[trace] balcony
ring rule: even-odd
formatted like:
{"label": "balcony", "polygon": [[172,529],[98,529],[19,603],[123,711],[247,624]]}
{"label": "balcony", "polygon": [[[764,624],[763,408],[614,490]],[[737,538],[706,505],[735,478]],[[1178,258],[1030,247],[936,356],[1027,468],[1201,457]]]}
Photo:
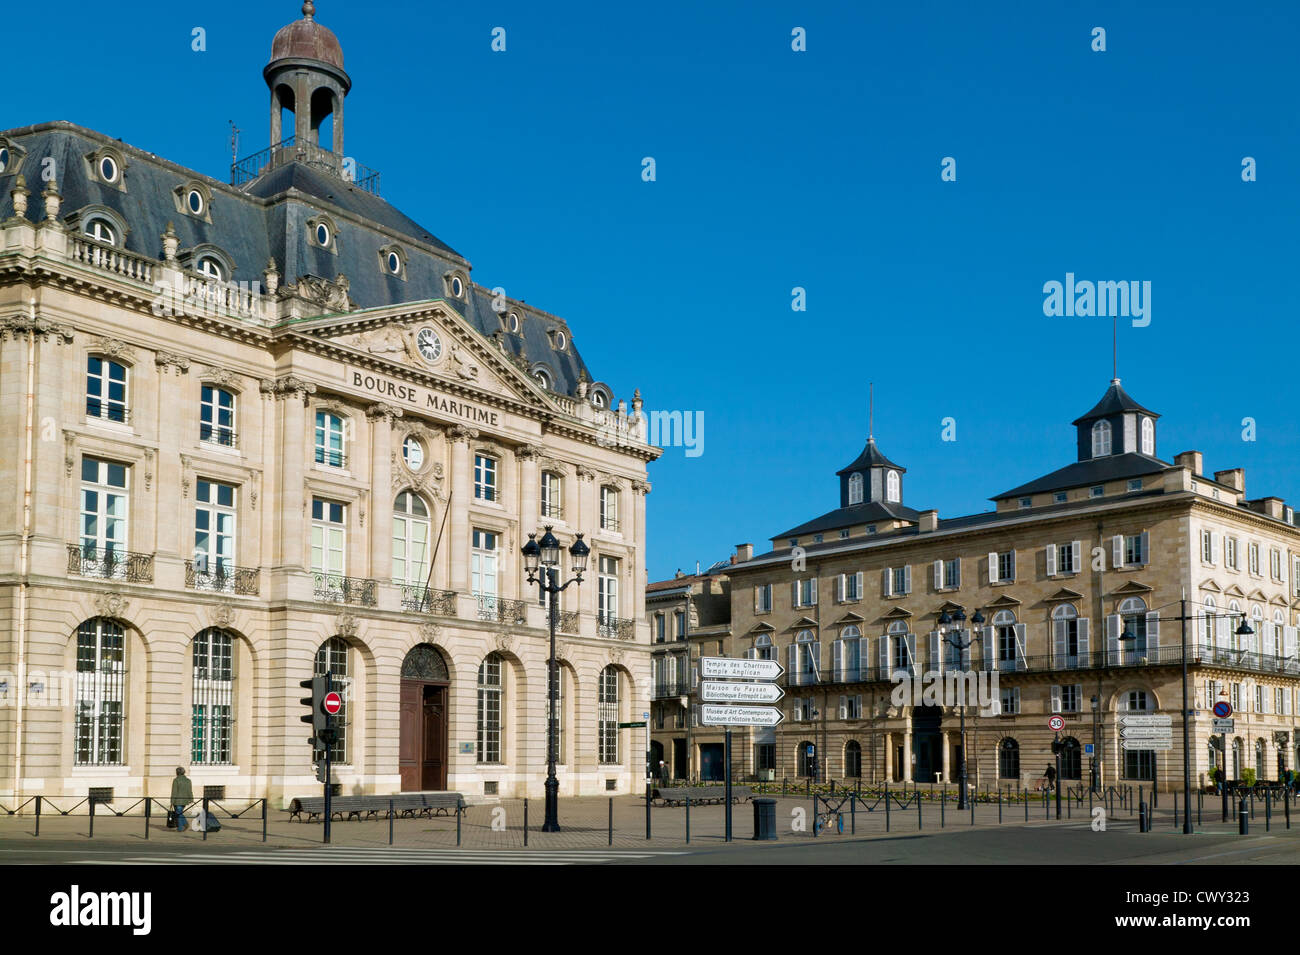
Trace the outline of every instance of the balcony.
{"label": "balcony", "polygon": [[657,699],[677,698],[689,695],[690,691],[686,681],[667,681],[654,683],[653,698]]}
{"label": "balcony", "polygon": [[550,504],[543,502],[540,507],[540,516],[544,518],[549,518],[559,520],[563,520],[563,507],[557,504]]}
{"label": "balcony", "polygon": [[579,634],[579,614],[575,611],[560,611],[557,631],[568,634]]}
{"label": "balcony", "polygon": [[404,611],[430,614],[449,617],[456,617],[456,592],[436,590],[417,585],[403,584],[401,588],[401,604]]}
{"label": "balcony", "polygon": [[359,579],[318,572],[313,572],[314,598],[323,602],[373,607],[377,606],[377,581],[370,579]]}
{"label": "balcony", "polygon": [[492,595],[476,595],[478,619],[496,621],[518,626],[526,625],[525,601],[520,600],[511,600]]}
{"label": "balcony", "polygon": [[200,425],[200,434],[199,439],[201,443],[210,444],[233,449],[238,447],[238,437],[236,432],[229,427],[212,425],[204,423]]}
{"label": "balcony", "polygon": [[291,136],[278,143],[232,164],[230,184],[237,187],[253,181],[266,172],[291,162],[298,162],[321,169],[373,195],[379,196],[380,174],[348,157],[344,157],[308,142],[298,143],[295,136]]}
{"label": "balcony", "polygon": [[609,614],[597,614],[597,632],[600,637],[623,640],[633,640],[635,636],[635,622],[629,618],[622,618]]}
{"label": "balcony", "polygon": [[315,463],[335,468],[342,469],[347,468],[347,456],[341,451],[317,446],[315,449]]}
{"label": "balcony", "polygon": [[88,397],[86,403],[86,417],[121,424],[130,424],[131,410],[120,403]]}
{"label": "balcony", "polygon": [[136,583],[152,583],[154,578],[153,571],[153,555],[136,553],[110,547],[106,548],[84,545],[68,544],[67,549],[68,560],[67,573],[78,577],[120,580]]}
{"label": "balcony", "polygon": [[616,533],[620,532],[620,523],[617,518],[609,517],[601,517],[600,522],[600,530]]}
{"label": "balcony", "polygon": [[205,562],[200,562],[197,566],[194,561],[186,560],[185,565],[185,585],[187,589],[220,593],[230,593],[247,596],[258,596],[260,585],[260,577],[259,568],[239,567],[218,562],[215,571],[209,571]]}

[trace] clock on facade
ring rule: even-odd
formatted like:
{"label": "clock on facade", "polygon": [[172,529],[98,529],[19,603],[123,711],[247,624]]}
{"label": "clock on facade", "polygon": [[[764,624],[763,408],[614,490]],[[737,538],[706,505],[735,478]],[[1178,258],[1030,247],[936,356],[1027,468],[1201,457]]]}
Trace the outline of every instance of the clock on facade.
{"label": "clock on facade", "polygon": [[427,361],[436,361],[442,353],[442,344],[440,338],[432,328],[424,328],[417,333],[417,347],[420,354]]}

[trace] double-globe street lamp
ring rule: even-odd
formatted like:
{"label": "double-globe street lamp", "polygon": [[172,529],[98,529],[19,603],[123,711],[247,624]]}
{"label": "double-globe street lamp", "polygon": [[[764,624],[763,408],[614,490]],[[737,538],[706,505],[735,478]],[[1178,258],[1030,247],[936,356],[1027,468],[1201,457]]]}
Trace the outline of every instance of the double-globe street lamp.
{"label": "double-globe street lamp", "polygon": [[[959,635],[962,631],[966,616],[963,608],[959,606],[951,615],[946,609],[939,618],[938,622],[942,639],[957,651],[957,657],[960,664],[962,656],[974,643],[973,630],[971,639],[962,641]],[[963,677],[961,684],[961,699],[959,703],[961,744],[958,766],[959,796],[957,809],[960,811],[968,809],[967,783],[965,717],[967,680]],[[971,619],[972,628],[978,628],[986,621],[978,607]],[[948,628],[955,623],[955,629],[950,633]]]}
{"label": "double-globe street lamp", "polygon": [[558,595],[573,583],[582,584],[582,574],[586,571],[590,550],[579,532],[569,550],[574,577],[562,585],[558,583],[557,567],[561,564],[561,543],[552,533],[552,525],[546,525],[541,541],[536,541],[536,534],[529,534],[528,542],[521,548],[528,584],[536,583],[548,608],[550,647],[548,663],[548,734],[547,778],[545,782],[545,817],[542,832],[560,832],[558,820],[558,781],[556,774],[558,751],[556,703],[559,676],[556,655],[556,631],[559,618]]}
{"label": "double-globe street lamp", "polygon": [[[1191,770],[1190,763],[1190,711],[1188,707],[1187,622],[1198,618],[1187,616],[1187,601],[1185,597],[1179,601],[1154,608],[1153,613],[1174,606],[1180,607],[1180,615],[1172,617],[1156,617],[1157,621],[1180,622],[1182,704],[1184,816],[1183,834],[1193,834],[1190,809]],[[1234,634],[1239,637],[1254,635],[1254,631],[1247,622],[1245,614],[1228,612],[1222,616],[1230,617],[1237,616],[1242,619]],[[1126,623],[1123,631],[1119,637],[1120,643],[1134,644],[1137,639]]]}

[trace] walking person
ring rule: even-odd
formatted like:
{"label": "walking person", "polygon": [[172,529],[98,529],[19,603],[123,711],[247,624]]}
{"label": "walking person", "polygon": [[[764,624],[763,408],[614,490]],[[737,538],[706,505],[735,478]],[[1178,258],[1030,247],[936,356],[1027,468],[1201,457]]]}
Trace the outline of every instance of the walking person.
{"label": "walking person", "polygon": [[186,821],[184,813],[186,806],[193,801],[193,793],[190,779],[185,775],[185,771],[182,767],[178,767],[172,784],[170,802],[173,807],[176,817],[176,827],[178,832],[184,832]]}

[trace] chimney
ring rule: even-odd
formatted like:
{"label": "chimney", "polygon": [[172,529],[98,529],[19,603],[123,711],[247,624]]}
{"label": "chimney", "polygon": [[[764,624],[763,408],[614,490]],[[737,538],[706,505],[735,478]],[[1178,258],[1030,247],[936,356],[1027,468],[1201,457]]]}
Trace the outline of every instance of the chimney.
{"label": "chimney", "polygon": [[920,512],[919,529],[922,533],[937,531],[938,521],[938,511],[932,509]]}
{"label": "chimney", "polygon": [[1186,451],[1175,456],[1175,465],[1189,468],[1195,476],[1203,473],[1203,456],[1201,452],[1197,451]]}
{"label": "chimney", "polygon": [[1282,499],[1272,496],[1247,503],[1249,508],[1279,521],[1285,520],[1285,505]]}
{"label": "chimney", "polygon": [[753,558],[753,543],[743,543],[735,545],[736,551],[733,562],[738,561],[747,561]]}
{"label": "chimney", "polygon": [[1230,487],[1244,495],[1245,488],[1244,483],[1244,469],[1238,468],[1219,471],[1215,472],[1214,477],[1215,481]]}

